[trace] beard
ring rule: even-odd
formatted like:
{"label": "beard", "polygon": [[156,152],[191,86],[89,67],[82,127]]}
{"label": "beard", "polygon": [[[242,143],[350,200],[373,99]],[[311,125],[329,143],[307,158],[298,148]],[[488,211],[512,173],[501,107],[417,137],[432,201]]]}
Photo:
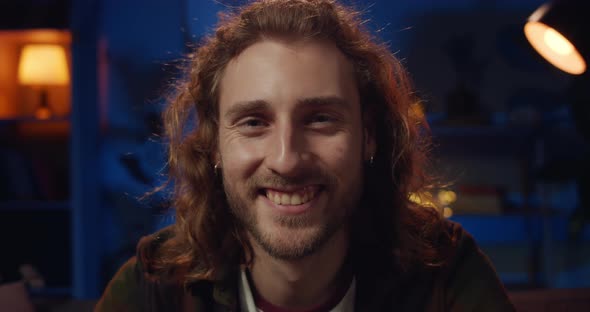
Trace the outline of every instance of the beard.
{"label": "beard", "polygon": [[226,178],[222,179],[228,205],[232,214],[239,225],[249,234],[250,238],[268,254],[274,258],[282,260],[298,260],[313,254],[319,250],[341,229],[349,223],[353,209],[358,203],[360,196],[360,185],[347,192],[343,192],[345,198],[335,199],[336,202],[329,202],[321,218],[321,222],[317,222],[317,216],[307,213],[292,216],[280,215],[273,216],[271,225],[264,227],[254,206],[255,200],[260,195],[259,191],[261,186],[270,187],[282,187],[294,185],[301,185],[311,181],[316,182],[321,181],[323,187],[321,193],[335,189],[337,178],[321,170],[313,170],[301,175],[296,178],[287,178],[274,174],[270,174],[266,176],[256,175],[249,179],[242,191],[238,190],[236,186],[228,183]]}

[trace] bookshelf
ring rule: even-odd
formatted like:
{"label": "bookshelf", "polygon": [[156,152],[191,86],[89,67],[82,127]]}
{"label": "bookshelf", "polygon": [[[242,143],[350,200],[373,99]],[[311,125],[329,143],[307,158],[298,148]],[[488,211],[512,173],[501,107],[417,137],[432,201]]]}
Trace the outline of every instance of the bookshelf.
{"label": "bookshelf", "polygon": [[[71,105],[70,84],[37,86],[22,84],[19,80],[19,64],[24,46],[32,44],[49,44],[63,48],[70,63],[70,33],[64,30],[20,30],[0,30],[0,88],[0,243],[10,252],[0,258],[0,268],[2,273],[20,277],[19,268],[24,264],[31,264],[44,280],[44,287],[30,287],[31,294],[64,295],[64,291],[70,289],[72,280],[71,203],[70,179],[71,173],[70,157],[71,125],[70,119]],[[42,118],[36,113],[42,100],[47,102],[50,114]]]}
{"label": "bookshelf", "polygon": [[16,118],[10,120],[6,119],[0,120],[0,165],[1,169],[0,184],[0,239],[10,252],[1,259],[3,270],[15,271],[23,264],[31,264],[40,274],[45,282],[45,287],[30,290],[34,292],[51,294],[54,289],[64,289],[69,287],[71,277],[70,206],[69,121],[64,118],[40,121],[29,118]]}
{"label": "bookshelf", "polygon": [[[444,177],[451,176],[452,188],[457,192],[457,202],[469,195],[461,192],[463,185],[503,190],[498,192],[489,192],[478,197],[479,201],[470,201],[467,209],[450,206],[455,210],[451,220],[459,223],[474,236],[482,250],[490,257],[506,287],[513,288],[550,287],[558,284],[558,278],[566,279],[567,268],[562,264],[577,258],[587,250],[575,244],[568,235],[570,224],[570,216],[567,209],[549,200],[550,192],[548,185],[553,183],[553,192],[560,183],[544,181],[542,172],[546,171],[548,161],[560,153],[575,153],[583,150],[583,146],[579,141],[579,135],[571,126],[556,124],[550,127],[546,125],[530,126],[496,126],[492,125],[472,126],[455,126],[435,125],[432,129],[434,140],[434,153],[441,167],[448,166],[452,168],[442,173]],[[590,230],[582,233],[579,238],[580,242],[587,242],[590,238]],[[495,202],[489,209],[481,209],[488,202]],[[574,254],[568,258],[567,253]]]}

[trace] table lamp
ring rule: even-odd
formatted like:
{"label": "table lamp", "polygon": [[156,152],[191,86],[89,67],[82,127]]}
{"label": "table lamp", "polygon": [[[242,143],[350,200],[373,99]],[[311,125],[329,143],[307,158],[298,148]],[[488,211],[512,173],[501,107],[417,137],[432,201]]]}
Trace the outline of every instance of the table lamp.
{"label": "table lamp", "polygon": [[61,86],[68,85],[70,79],[69,74],[65,49],[63,46],[55,44],[27,44],[22,48],[18,70],[18,79],[20,84],[32,86],[35,89],[39,90],[40,96],[40,102],[35,112],[35,116],[39,119],[48,119],[52,117],[52,112],[48,104],[47,87],[52,86]]}
{"label": "table lamp", "polygon": [[589,7],[587,2],[582,0],[555,0],[555,1],[547,3],[538,8],[529,18],[523,29],[528,40],[537,52],[543,56],[546,60],[558,68],[568,73],[576,75],[582,74],[586,71],[590,49],[588,34],[590,24],[587,20],[590,14],[588,10]]}

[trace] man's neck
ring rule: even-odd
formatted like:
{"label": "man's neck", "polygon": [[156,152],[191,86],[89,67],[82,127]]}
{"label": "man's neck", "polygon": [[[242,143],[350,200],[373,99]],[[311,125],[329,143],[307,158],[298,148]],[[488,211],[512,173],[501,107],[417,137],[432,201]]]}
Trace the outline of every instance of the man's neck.
{"label": "man's neck", "polygon": [[254,260],[250,268],[251,278],[258,294],[271,303],[280,307],[287,307],[291,309],[304,309],[320,304],[328,300],[340,284],[349,280],[348,273],[343,269],[348,249],[348,233],[342,228],[319,250],[313,254],[302,259],[291,261],[280,260],[272,257],[264,251],[254,242],[252,243],[255,255]]}

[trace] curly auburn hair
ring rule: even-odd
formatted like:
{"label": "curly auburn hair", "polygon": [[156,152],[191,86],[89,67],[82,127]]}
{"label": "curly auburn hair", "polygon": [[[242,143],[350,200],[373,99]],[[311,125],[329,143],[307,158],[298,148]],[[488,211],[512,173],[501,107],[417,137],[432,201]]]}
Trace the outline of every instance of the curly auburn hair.
{"label": "curly auburn hair", "polygon": [[147,259],[153,271],[175,271],[184,283],[202,279],[213,280],[228,262],[246,263],[244,248],[251,248],[229,211],[220,180],[216,175],[213,158],[217,150],[218,138],[218,111],[219,83],[226,65],[246,48],[265,37],[327,40],[334,43],[354,66],[364,119],[368,120],[377,146],[374,163],[365,170],[362,200],[362,209],[357,209],[351,237],[354,242],[372,241],[395,256],[404,268],[416,263],[421,265],[436,266],[444,263],[443,240],[440,234],[444,232],[442,218],[437,210],[426,208],[416,204],[409,199],[409,194],[424,194],[434,187],[434,180],[428,171],[429,130],[422,114],[416,113],[415,106],[418,102],[403,67],[384,44],[380,43],[364,28],[360,13],[329,0],[261,0],[222,16],[214,35],[210,37],[191,55],[187,76],[180,82],[163,115],[168,148],[169,178],[174,187],[172,201],[177,215],[172,228],[173,236],[160,245],[158,252]]}

